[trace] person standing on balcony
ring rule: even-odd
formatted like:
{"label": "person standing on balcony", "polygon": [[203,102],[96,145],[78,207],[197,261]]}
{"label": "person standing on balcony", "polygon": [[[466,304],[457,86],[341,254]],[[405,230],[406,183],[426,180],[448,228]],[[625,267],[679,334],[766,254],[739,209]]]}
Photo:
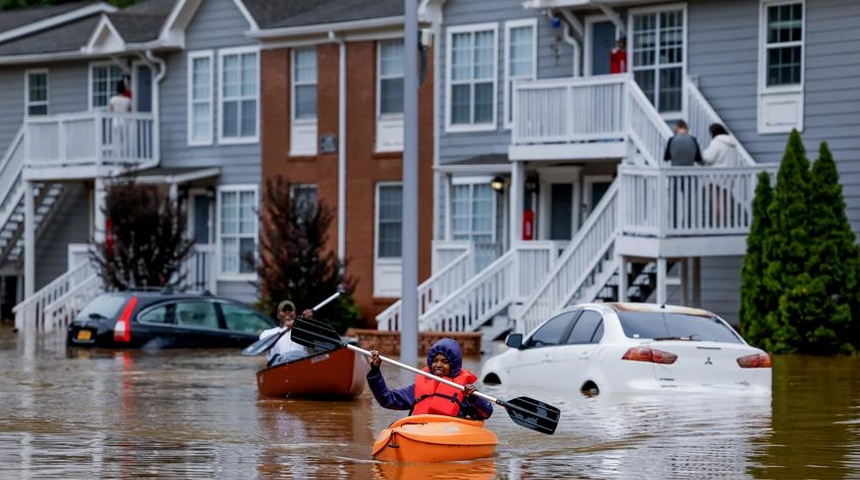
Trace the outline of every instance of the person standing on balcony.
{"label": "person standing on balcony", "polygon": [[[737,143],[721,124],[715,123],[710,125],[711,142],[702,154],[703,163],[707,166],[714,167],[732,167],[736,165],[737,151]],[[713,220],[712,227],[720,227],[726,219],[721,216],[721,212],[729,207],[727,195],[731,180],[717,177],[710,186],[710,194],[713,207],[707,216]]]}
{"label": "person standing on balcony", "polygon": [[116,85],[116,93],[109,99],[107,107],[109,112],[115,114],[111,120],[112,130],[111,140],[114,155],[118,157],[127,156],[126,141],[128,137],[128,128],[126,120],[120,116],[132,112],[132,102],[130,95],[126,95],[127,90],[124,80],[119,80]]}
{"label": "person standing on balcony", "polygon": [[[664,155],[664,160],[670,162],[672,166],[686,167],[703,164],[699,143],[696,138],[689,134],[689,127],[685,121],[679,120],[674,127],[675,135],[668,140]],[[691,198],[685,195],[685,191],[692,191],[684,188],[685,179],[681,176],[674,176],[669,179],[672,181],[671,188],[674,195],[673,204],[675,209],[672,223],[675,228],[687,226],[690,213]]]}
{"label": "person standing on balcony", "polygon": [[615,46],[610,55],[610,73],[613,74],[627,73],[627,61],[626,42],[625,38],[621,37],[616,40]]}

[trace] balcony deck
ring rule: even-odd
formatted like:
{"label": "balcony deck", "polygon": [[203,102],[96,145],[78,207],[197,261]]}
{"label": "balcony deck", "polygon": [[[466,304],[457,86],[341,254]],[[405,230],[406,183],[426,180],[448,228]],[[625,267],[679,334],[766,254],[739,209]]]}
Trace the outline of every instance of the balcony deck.
{"label": "balcony deck", "polygon": [[132,113],[118,114],[99,111],[29,117],[24,124],[24,178],[30,180],[79,179],[102,177],[123,170],[133,170],[155,166],[158,162],[159,143],[155,119],[152,113]]}

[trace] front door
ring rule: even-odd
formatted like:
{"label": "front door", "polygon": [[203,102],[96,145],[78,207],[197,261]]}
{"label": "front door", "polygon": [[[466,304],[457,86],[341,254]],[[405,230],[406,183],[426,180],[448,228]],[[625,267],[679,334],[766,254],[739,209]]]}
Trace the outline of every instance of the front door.
{"label": "front door", "polygon": [[214,274],[212,268],[215,252],[212,244],[213,232],[213,221],[214,199],[205,191],[192,192],[189,208],[189,229],[195,244],[195,251],[190,262],[190,269],[186,281],[192,288],[198,290],[213,289],[210,281]]}
{"label": "front door", "polygon": [[153,88],[152,70],[148,65],[142,64],[137,64],[134,69],[134,85],[132,93],[132,98],[134,102],[136,112],[152,112],[153,98],[152,100]]}
{"label": "front door", "polygon": [[584,222],[587,217],[591,214],[610,187],[613,180],[611,176],[602,176],[589,176],[585,177],[584,194],[584,210],[582,218]]}
{"label": "front door", "polygon": [[549,240],[571,240],[573,233],[573,184],[567,183],[551,183],[550,228]]}
{"label": "front door", "polygon": [[612,51],[615,46],[616,32],[615,26],[611,21],[605,20],[590,23],[589,51],[590,55],[590,71],[585,72],[589,75],[604,75],[610,73],[610,59]]}

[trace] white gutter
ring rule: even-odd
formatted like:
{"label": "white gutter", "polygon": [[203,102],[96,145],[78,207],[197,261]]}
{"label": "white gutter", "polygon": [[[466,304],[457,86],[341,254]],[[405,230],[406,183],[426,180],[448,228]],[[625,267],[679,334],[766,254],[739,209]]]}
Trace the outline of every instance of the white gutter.
{"label": "white gutter", "polygon": [[160,129],[161,125],[160,108],[160,84],[167,75],[167,65],[164,60],[154,56],[151,50],[146,50],[145,55],[149,61],[158,66],[158,72],[153,83],[153,88],[154,98],[152,107],[153,111],[153,117],[157,123],[153,127],[153,155],[156,162],[160,165],[160,152],[161,148],[160,141]]}
{"label": "white gutter", "polygon": [[582,77],[581,66],[582,47],[579,41],[571,34],[570,30],[572,29],[577,31],[581,38],[584,37],[583,28],[581,24],[572,14],[568,9],[560,9],[561,13],[565,20],[567,25],[563,33],[563,37],[566,43],[569,43],[573,48],[573,77]]}
{"label": "white gutter", "polygon": [[333,30],[328,32],[328,36],[331,41],[339,45],[339,83],[338,106],[338,206],[337,214],[338,218],[338,227],[337,244],[338,258],[343,262],[346,258],[346,185],[346,150],[347,146],[346,105],[347,98],[346,87],[346,44]]}
{"label": "white gutter", "polygon": [[387,27],[398,26],[402,27],[404,20],[404,16],[393,17],[341,22],[313,25],[293,27],[266,29],[254,32],[254,31],[248,33],[248,37],[263,39],[294,36],[316,34],[324,34],[336,31],[349,30],[369,29]]}

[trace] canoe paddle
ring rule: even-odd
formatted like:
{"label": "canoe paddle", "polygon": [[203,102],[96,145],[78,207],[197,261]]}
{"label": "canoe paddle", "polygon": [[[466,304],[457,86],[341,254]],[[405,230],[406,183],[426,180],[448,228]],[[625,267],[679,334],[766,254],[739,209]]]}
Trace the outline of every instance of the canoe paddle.
{"label": "canoe paddle", "polygon": [[[243,355],[250,356],[258,355],[264,353],[273,347],[288,330],[287,328],[281,327],[280,331],[263,339],[259,340],[245,348],[242,352]],[[314,313],[315,312],[332,301],[345,292],[344,286],[339,285],[336,292],[311,309]],[[301,316],[297,316],[297,320],[304,317]]]}
{"label": "canoe paddle", "polygon": [[[519,397],[506,401],[494,398],[481,392],[475,391],[474,395],[505,408],[511,419],[519,425],[544,434],[553,434],[557,428],[560,416],[560,410],[552,405],[527,397]],[[292,340],[303,346],[324,351],[329,351],[345,347],[356,352],[371,356],[370,351],[361,348],[344,342],[331,326],[323,322],[299,316],[294,324],[291,336]],[[437,381],[444,384],[463,391],[465,387],[454,382],[385,357],[380,355],[382,361]]]}

